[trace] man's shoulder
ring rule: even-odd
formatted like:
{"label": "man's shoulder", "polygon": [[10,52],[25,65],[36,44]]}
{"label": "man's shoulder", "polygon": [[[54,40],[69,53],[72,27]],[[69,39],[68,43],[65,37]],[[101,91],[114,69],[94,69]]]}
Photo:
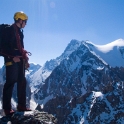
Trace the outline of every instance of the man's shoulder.
{"label": "man's shoulder", "polygon": [[5,28],[5,32],[8,33],[15,31],[14,30],[13,26],[11,25],[7,25]]}
{"label": "man's shoulder", "polygon": [[6,29],[11,30],[13,30],[13,28],[14,30],[13,25],[9,25],[9,23],[6,27]]}
{"label": "man's shoulder", "polygon": [[3,31],[9,30],[11,25],[7,24],[0,24],[0,32],[5,32]]}

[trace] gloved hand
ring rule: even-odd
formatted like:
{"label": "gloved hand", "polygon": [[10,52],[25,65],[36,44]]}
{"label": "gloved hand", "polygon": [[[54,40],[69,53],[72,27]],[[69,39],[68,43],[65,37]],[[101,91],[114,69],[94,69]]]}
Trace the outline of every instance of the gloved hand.
{"label": "gloved hand", "polygon": [[25,69],[27,70],[30,66],[31,65],[27,62],[29,61],[25,62]]}

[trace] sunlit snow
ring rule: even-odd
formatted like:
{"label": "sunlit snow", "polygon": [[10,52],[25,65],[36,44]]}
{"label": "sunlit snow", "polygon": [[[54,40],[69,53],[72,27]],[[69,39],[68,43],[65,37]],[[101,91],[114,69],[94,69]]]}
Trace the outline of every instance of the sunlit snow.
{"label": "sunlit snow", "polygon": [[93,53],[94,51],[96,55],[103,60],[109,65],[113,67],[119,66],[117,67],[123,67],[124,65],[124,41],[123,39],[119,39],[117,40],[116,40],[108,44],[104,45],[97,45],[90,42],[87,42],[87,45]]}
{"label": "sunlit snow", "polygon": [[96,45],[94,44],[95,47],[100,51],[104,53],[110,52],[112,50],[114,50],[112,49],[116,46],[119,47],[124,46],[124,40],[123,39],[120,39],[116,40],[108,44],[104,45]]}

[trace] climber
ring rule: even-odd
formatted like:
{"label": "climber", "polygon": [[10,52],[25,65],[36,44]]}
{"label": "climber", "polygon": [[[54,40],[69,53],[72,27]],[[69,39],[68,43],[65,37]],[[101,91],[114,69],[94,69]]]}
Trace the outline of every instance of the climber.
{"label": "climber", "polygon": [[29,66],[27,52],[24,48],[23,37],[24,39],[23,30],[23,29],[26,25],[28,18],[28,16],[23,12],[16,12],[14,15],[14,24],[11,24],[13,25],[7,27],[4,36],[4,40],[7,44],[5,52],[4,61],[6,69],[6,81],[4,85],[3,92],[3,107],[5,115],[13,114],[14,112],[13,108],[12,110],[11,101],[14,84],[17,83],[17,99],[18,97],[17,106],[17,110],[20,111],[30,111],[30,110],[26,105],[26,84],[25,71]]}

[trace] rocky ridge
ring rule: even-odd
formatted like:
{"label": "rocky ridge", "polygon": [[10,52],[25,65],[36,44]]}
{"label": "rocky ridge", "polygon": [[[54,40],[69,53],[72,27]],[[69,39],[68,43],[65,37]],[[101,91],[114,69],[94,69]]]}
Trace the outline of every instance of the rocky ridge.
{"label": "rocky ridge", "polygon": [[40,112],[36,110],[35,111],[25,112],[16,112],[11,116],[5,116],[0,119],[0,124],[3,124],[8,122],[10,124],[55,124],[57,123],[57,119],[52,115],[47,113],[48,112]]}
{"label": "rocky ridge", "polygon": [[94,91],[89,92],[84,95],[78,96],[80,97],[75,97],[71,99],[67,96],[59,96],[53,99],[46,103],[44,107],[44,111],[46,111],[56,116],[58,120],[58,124],[100,124],[123,124],[124,122],[124,86],[123,82],[113,82],[109,84],[103,89],[104,90],[98,92]]}

